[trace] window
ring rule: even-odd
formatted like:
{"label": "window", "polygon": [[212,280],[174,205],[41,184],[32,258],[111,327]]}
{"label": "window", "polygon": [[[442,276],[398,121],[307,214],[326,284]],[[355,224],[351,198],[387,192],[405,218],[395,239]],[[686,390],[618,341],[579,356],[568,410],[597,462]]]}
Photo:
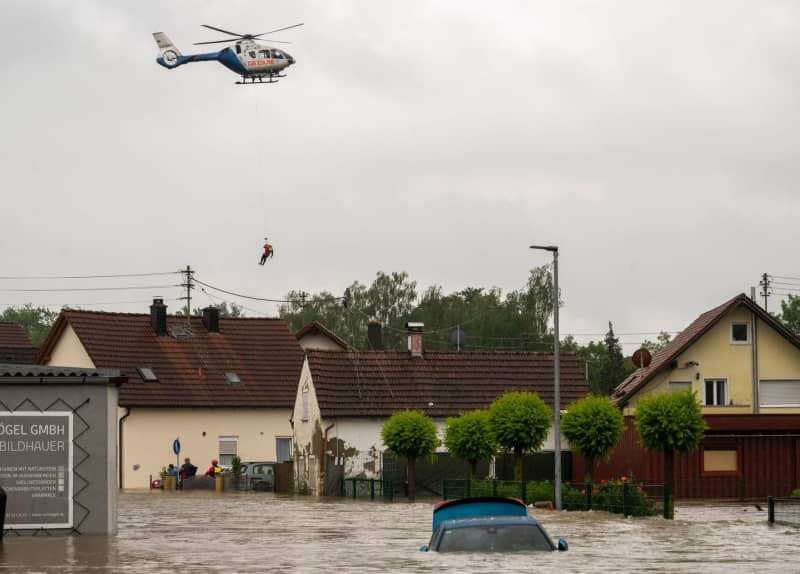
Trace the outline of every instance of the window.
{"label": "window", "polygon": [[224,376],[229,385],[237,385],[241,384],[241,381],[237,373],[233,372],[226,372],[225,371]]}
{"label": "window", "polygon": [[137,367],[137,370],[143,381],[148,382],[157,382],[158,379],[154,372],[151,368],[145,367]]}
{"label": "window", "polygon": [[750,344],[750,326],[749,322],[731,322],[731,344]]}
{"label": "window", "polygon": [[219,454],[218,461],[221,466],[229,466],[232,464],[232,460],[234,456],[238,455],[238,443],[239,439],[238,436],[219,436]]}
{"label": "window", "polygon": [[733,449],[720,450],[722,449],[714,450],[704,449],[702,458],[703,462],[703,473],[734,473],[738,472],[738,451]]}
{"label": "window", "polygon": [[292,443],[292,437],[276,437],[276,457],[278,463],[291,461],[293,452]]}
{"label": "window", "polygon": [[308,401],[309,391],[307,383],[302,390],[302,421],[307,423],[309,416],[309,408]]}
{"label": "window", "polygon": [[724,379],[705,379],[705,406],[722,406],[727,404],[727,381]]}
{"label": "window", "polygon": [[769,407],[782,407],[791,406],[795,407],[800,406],[800,380],[762,380],[759,384],[759,400],[760,406]]}
{"label": "window", "polygon": [[242,51],[241,46],[242,45],[237,44],[236,47],[236,52],[237,54],[241,54]]}
{"label": "window", "polygon": [[669,381],[668,384],[668,391],[670,392],[683,391],[681,390],[691,389],[691,381]]}

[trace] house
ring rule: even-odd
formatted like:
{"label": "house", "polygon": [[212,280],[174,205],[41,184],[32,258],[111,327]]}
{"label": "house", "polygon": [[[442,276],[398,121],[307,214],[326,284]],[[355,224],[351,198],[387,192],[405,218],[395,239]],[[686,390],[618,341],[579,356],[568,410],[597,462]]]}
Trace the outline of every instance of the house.
{"label": "house", "polygon": [[27,333],[19,323],[11,321],[0,321],[0,363],[6,363],[29,364],[33,363],[37,354],[38,350],[33,344]]}
{"label": "house", "polygon": [[[447,418],[471,410],[488,407],[498,396],[509,390],[535,391],[552,409],[554,393],[553,380],[553,354],[524,352],[460,352],[422,351],[422,332],[409,335],[409,351],[342,351],[308,350],[299,380],[293,418],[296,480],[305,483],[313,494],[324,492],[325,468],[332,459],[344,464],[347,476],[381,477],[383,446],[380,429],[392,414],[405,409],[418,409],[432,417],[441,431]],[[561,402],[565,405],[587,394],[590,390],[575,354],[564,353],[561,358]],[[544,450],[553,450],[553,436],[547,438]]]}
{"label": "house", "polygon": [[301,347],[305,350],[311,349],[340,351],[350,349],[349,344],[322,324],[317,321],[311,321],[296,331],[295,335]]}
{"label": "house", "polygon": [[[698,452],[675,456],[676,497],[762,497],[770,495],[786,495],[800,484],[800,340],[749,297],[740,294],[701,315],[652,358],[650,364],[634,372],[615,389],[611,399],[622,408],[627,420],[627,430],[608,463],[601,463],[595,473],[596,479],[630,474],[644,481],[662,482],[663,470],[661,453],[645,453],[638,444],[633,424],[637,402],[648,395],[688,388],[692,389],[700,402],[708,429]],[[582,476],[582,464],[574,464],[574,476]]]}
{"label": "house", "polygon": [[[282,320],[262,318],[220,318],[216,308],[204,308],[202,317],[168,316],[163,300],[155,299],[148,314],[62,311],[41,349],[37,360],[40,364],[86,368],[119,368],[129,380],[119,388],[119,485],[124,488],[142,488],[169,463],[189,456],[201,470],[215,457],[225,466],[236,454],[243,460],[287,461],[291,458],[292,432],[290,418],[303,359],[303,350]],[[173,441],[180,438],[181,447],[179,457],[173,453]]]}

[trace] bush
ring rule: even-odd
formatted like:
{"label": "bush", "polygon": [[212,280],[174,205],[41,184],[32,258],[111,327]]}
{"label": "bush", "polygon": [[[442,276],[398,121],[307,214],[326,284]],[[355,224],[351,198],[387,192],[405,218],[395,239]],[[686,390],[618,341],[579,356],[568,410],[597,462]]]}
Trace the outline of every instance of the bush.
{"label": "bush", "polygon": [[595,486],[592,498],[592,508],[610,512],[624,514],[628,516],[650,516],[660,514],[661,510],[659,506],[651,502],[645,491],[642,482],[638,485],[624,477],[618,480],[603,481]]}
{"label": "bush", "polygon": [[791,496],[793,498],[800,498],[800,488],[797,488],[792,491]]}

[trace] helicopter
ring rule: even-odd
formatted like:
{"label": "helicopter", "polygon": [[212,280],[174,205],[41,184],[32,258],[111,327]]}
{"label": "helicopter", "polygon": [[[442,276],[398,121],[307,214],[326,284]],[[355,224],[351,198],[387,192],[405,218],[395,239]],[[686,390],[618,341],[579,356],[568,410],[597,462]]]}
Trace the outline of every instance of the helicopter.
{"label": "helicopter", "polygon": [[[194,43],[198,45],[235,42],[234,46],[224,48],[217,52],[183,55],[167,36],[162,32],[152,33],[161,55],[156,59],[157,63],[166,68],[173,69],[184,64],[201,61],[217,61],[243,78],[235,84],[277,83],[277,78],[287,77],[280,73],[296,61],[287,52],[254,41],[265,35],[302,26],[303,22],[294,25],[258,34],[240,34],[212,26],[203,24],[203,27],[236,37],[227,39]],[[278,43],[291,43],[275,40],[271,41]]]}

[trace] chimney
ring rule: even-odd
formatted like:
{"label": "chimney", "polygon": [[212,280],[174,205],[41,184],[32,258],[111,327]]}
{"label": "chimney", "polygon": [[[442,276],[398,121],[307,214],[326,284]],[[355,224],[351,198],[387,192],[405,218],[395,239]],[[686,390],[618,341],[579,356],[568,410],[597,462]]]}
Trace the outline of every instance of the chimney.
{"label": "chimney", "polygon": [[150,307],[150,322],[154,331],[157,336],[167,336],[167,307],[163,302],[163,298],[154,298],[153,303]]}
{"label": "chimney", "polygon": [[408,349],[412,357],[422,357],[423,355],[422,340],[424,323],[418,322],[407,322],[406,327],[408,334]]}
{"label": "chimney", "polygon": [[367,337],[370,350],[383,350],[382,335],[382,326],[380,322],[372,320],[368,324],[368,328]]}
{"label": "chimney", "polygon": [[202,310],[203,313],[202,318],[202,322],[209,333],[219,333],[219,309],[212,306],[208,306]]}

